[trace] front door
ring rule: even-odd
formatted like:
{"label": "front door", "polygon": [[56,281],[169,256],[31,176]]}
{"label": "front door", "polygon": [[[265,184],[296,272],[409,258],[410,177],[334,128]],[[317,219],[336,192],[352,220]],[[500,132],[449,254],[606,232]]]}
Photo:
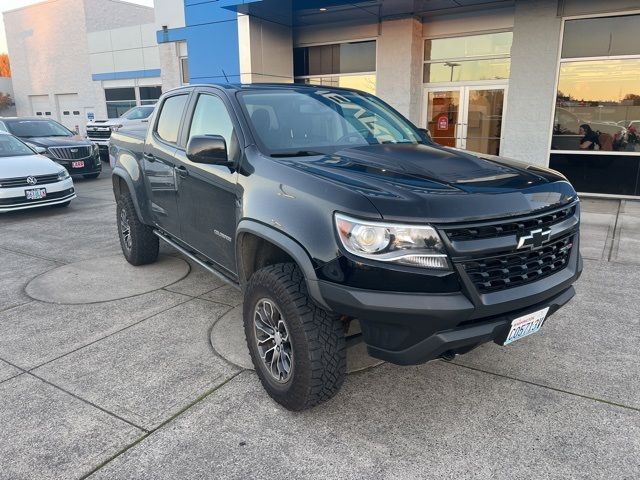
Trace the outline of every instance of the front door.
{"label": "front door", "polygon": [[[192,162],[187,158],[185,150],[177,149],[176,158],[179,162],[178,173],[179,194],[178,201],[181,223],[182,239],[193,248],[226,269],[231,275],[236,274],[235,251],[235,238],[238,210],[237,170],[230,170],[227,166],[200,164]],[[192,117],[185,125],[188,130],[187,145],[189,137],[205,135],[222,135],[225,139],[230,160],[238,160],[240,153],[235,124],[222,98],[206,90],[201,90],[198,94]]]}
{"label": "front door", "polygon": [[423,121],[435,142],[445,146],[453,147],[487,154],[500,155],[505,94],[505,86],[455,86],[457,87],[432,88],[426,89],[426,117]]}

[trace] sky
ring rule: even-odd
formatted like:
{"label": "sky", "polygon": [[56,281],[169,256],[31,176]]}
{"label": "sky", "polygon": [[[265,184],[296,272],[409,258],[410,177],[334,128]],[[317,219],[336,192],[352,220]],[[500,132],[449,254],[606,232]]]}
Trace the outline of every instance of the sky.
{"label": "sky", "polygon": [[[0,0],[0,12],[2,12],[18,8],[37,3],[40,3],[44,0]],[[0,53],[6,53],[7,51],[4,24],[3,20],[0,24]],[[149,6],[153,6],[153,0],[124,0],[129,2]]]}

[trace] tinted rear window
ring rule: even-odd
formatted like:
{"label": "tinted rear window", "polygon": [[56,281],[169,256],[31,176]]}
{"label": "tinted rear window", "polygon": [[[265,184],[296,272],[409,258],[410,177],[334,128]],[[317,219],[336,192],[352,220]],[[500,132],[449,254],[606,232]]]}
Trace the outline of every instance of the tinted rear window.
{"label": "tinted rear window", "polygon": [[162,106],[157,125],[156,130],[157,135],[164,141],[172,143],[177,143],[178,135],[180,124],[186,103],[188,98],[187,94],[171,96],[165,100]]}

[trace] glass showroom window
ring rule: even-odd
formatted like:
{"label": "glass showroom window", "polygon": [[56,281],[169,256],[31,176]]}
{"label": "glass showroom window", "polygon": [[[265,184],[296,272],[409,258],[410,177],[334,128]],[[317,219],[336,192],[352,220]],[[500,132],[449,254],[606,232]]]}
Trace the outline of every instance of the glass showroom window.
{"label": "glass showroom window", "polygon": [[459,37],[425,40],[424,53],[423,79],[424,83],[496,80],[508,79],[510,74],[510,54],[513,36],[512,31]]}
{"label": "glass showroom window", "polygon": [[376,41],[362,41],[356,42],[294,48],[294,74],[296,83],[301,83],[352,88],[375,94],[376,86]]}
{"label": "glass showroom window", "polygon": [[553,131],[551,151],[614,152],[640,153],[640,44],[637,39],[640,28],[640,15],[608,17],[570,20],[565,21]]}
{"label": "glass showroom window", "polygon": [[160,97],[162,93],[162,86],[145,86],[143,87],[139,87],[140,105],[153,105],[157,102]]}
{"label": "glass showroom window", "polygon": [[129,88],[111,88],[105,89],[105,94],[108,118],[117,118],[131,108],[137,106],[135,90],[134,86]]}

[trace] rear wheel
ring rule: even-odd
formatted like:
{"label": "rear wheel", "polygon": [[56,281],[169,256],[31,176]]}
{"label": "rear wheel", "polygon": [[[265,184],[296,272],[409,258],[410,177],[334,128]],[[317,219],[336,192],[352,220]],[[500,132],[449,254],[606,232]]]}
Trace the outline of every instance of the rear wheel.
{"label": "rear wheel", "polygon": [[137,266],[155,262],[158,256],[159,248],[159,239],[153,232],[151,227],[141,222],[138,217],[131,197],[128,193],[124,193],[119,198],[117,204],[117,224],[121,247],[126,260],[131,264]]}
{"label": "rear wheel", "polygon": [[305,410],[333,397],[343,384],[346,373],[346,350],[343,324],[337,317],[316,305],[308,294],[304,277],[296,265],[290,262],[266,267],[253,274],[246,289],[243,314],[245,334],[254,366],[263,386],[272,398],[289,410]]}

